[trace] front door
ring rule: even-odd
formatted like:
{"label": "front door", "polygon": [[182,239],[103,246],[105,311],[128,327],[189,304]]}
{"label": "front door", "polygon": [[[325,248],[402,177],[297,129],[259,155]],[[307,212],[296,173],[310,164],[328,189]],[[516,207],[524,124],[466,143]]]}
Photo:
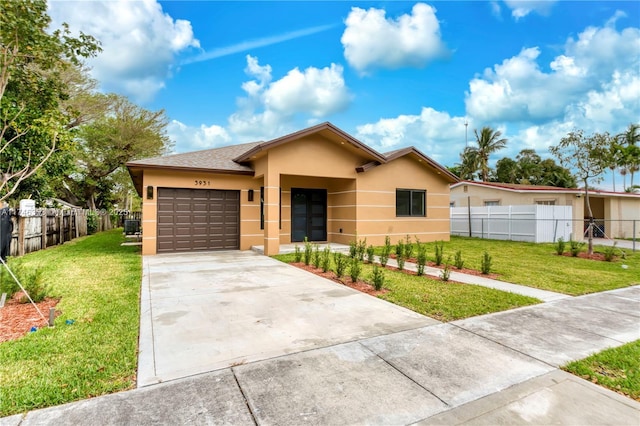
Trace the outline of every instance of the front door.
{"label": "front door", "polygon": [[306,236],[309,241],[327,241],[326,214],[327,194],[326,190],[320,189],[308,189],[292,188],[291,198],[292,196],[292,216],[291,220],[292,226],[291,242],[302,242]]}

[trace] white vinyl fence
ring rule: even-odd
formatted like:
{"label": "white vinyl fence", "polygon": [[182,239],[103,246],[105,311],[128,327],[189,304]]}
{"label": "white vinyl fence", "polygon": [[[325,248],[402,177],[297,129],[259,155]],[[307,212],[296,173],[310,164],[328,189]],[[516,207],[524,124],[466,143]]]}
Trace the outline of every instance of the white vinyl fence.
{"label": "white vinyl fence", "polygon": [[572,236],[572,206],[526,205],[515,205],[513,206],[462,207],[452,207],[450,211],[451,235],[468,236],[490,239],[521,241],[541,243],[542,242],[554,242],[561,237],[566,241],[570,240]]}

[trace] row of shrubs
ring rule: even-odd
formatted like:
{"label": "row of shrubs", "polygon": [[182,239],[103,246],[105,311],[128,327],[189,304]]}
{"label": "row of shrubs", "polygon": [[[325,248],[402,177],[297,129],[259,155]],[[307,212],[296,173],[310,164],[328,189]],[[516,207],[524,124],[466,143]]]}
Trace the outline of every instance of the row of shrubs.
{"label": "row of shrubs", "polygon": [[[626,258],[626,254],[623,250],[619,250],[616,246],[616,241],[612,246],[608,246],[603,249],[603,254],[606,261],[611,262],[614,260],[617,251],[619,251],[622,258]],[[577,257],[581,251],[582,252],[586,242],[579,242],[571,239],[568,241],[569,247],[569,252],[572,257]],[[556,253],[561,256],[565,254],[567,242],[561,237],[557,239],[555,246]]]}
{"label": "row of shrubs", "polygon": [[[339,253],[333,253],[333,260],[336,275],[340,278],[344,275],[348,266],[351,280],[355,281],[359,278],[361,271],[361,263],[365,261],[365,255],[367,263],[374,264],[372,279],[377,290],[381,289],[384,279],[384,275],[374,262],[376,249],[371,245],[367,245],[366,237],[364,240],[353,240],[350,244],[348,257]],[[416,237],[414,246],[408,234],[405,240],[401,239],[396,245],[392,245],[388,236],[386,237],[379,256],[379,264],[384,268],[394,252],[399,271],[403,271],[407,260],[416,262],[418,276],[424,275],[427,262],[427,246]],[[312,264],[318,269],[322,269],[324,273],[331,269],[331,253],[329,245],[321,251],[318,245],[311,243],[305,238],[303,250],[299,246],[295,246],[295,262],[304,262],[306,266]],[[451,272],[451,260],[449,256],[443,266],[444,251],[444,241],[436,241],[434,262],[437,267],[443,265],[440,277],[445,281],[449,280]],[[481,272],[488,275],[491,271],[492,257],[485,251],[481,260]],[[458,269],[462,269],[465,264],[459,249],[455,254],[453,265]],[[414,259],[414,248],[416,256]]]}

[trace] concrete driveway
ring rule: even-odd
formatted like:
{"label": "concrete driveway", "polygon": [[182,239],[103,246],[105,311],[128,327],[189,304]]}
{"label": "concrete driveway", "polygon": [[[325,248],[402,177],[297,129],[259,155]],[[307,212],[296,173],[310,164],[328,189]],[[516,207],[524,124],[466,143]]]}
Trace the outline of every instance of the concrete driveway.
{"label": "concrete driveway", "polygon": [[436,324],[435,320],[343,286],[267,257],[251,252],[230,251],[149,256],[144,258],[138,382],[139,387],[274,357]]}

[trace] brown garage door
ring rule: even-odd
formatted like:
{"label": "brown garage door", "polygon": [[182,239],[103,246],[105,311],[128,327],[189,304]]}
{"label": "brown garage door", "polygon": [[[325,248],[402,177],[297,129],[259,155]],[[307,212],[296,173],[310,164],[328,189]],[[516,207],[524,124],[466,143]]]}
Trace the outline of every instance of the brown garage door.
{"label": "brown garage door", "polygon": [[190,189],[178,188],[158,188],[157,239],[157,249],[158,253],[185,251],[239,249],[239,191]]}

